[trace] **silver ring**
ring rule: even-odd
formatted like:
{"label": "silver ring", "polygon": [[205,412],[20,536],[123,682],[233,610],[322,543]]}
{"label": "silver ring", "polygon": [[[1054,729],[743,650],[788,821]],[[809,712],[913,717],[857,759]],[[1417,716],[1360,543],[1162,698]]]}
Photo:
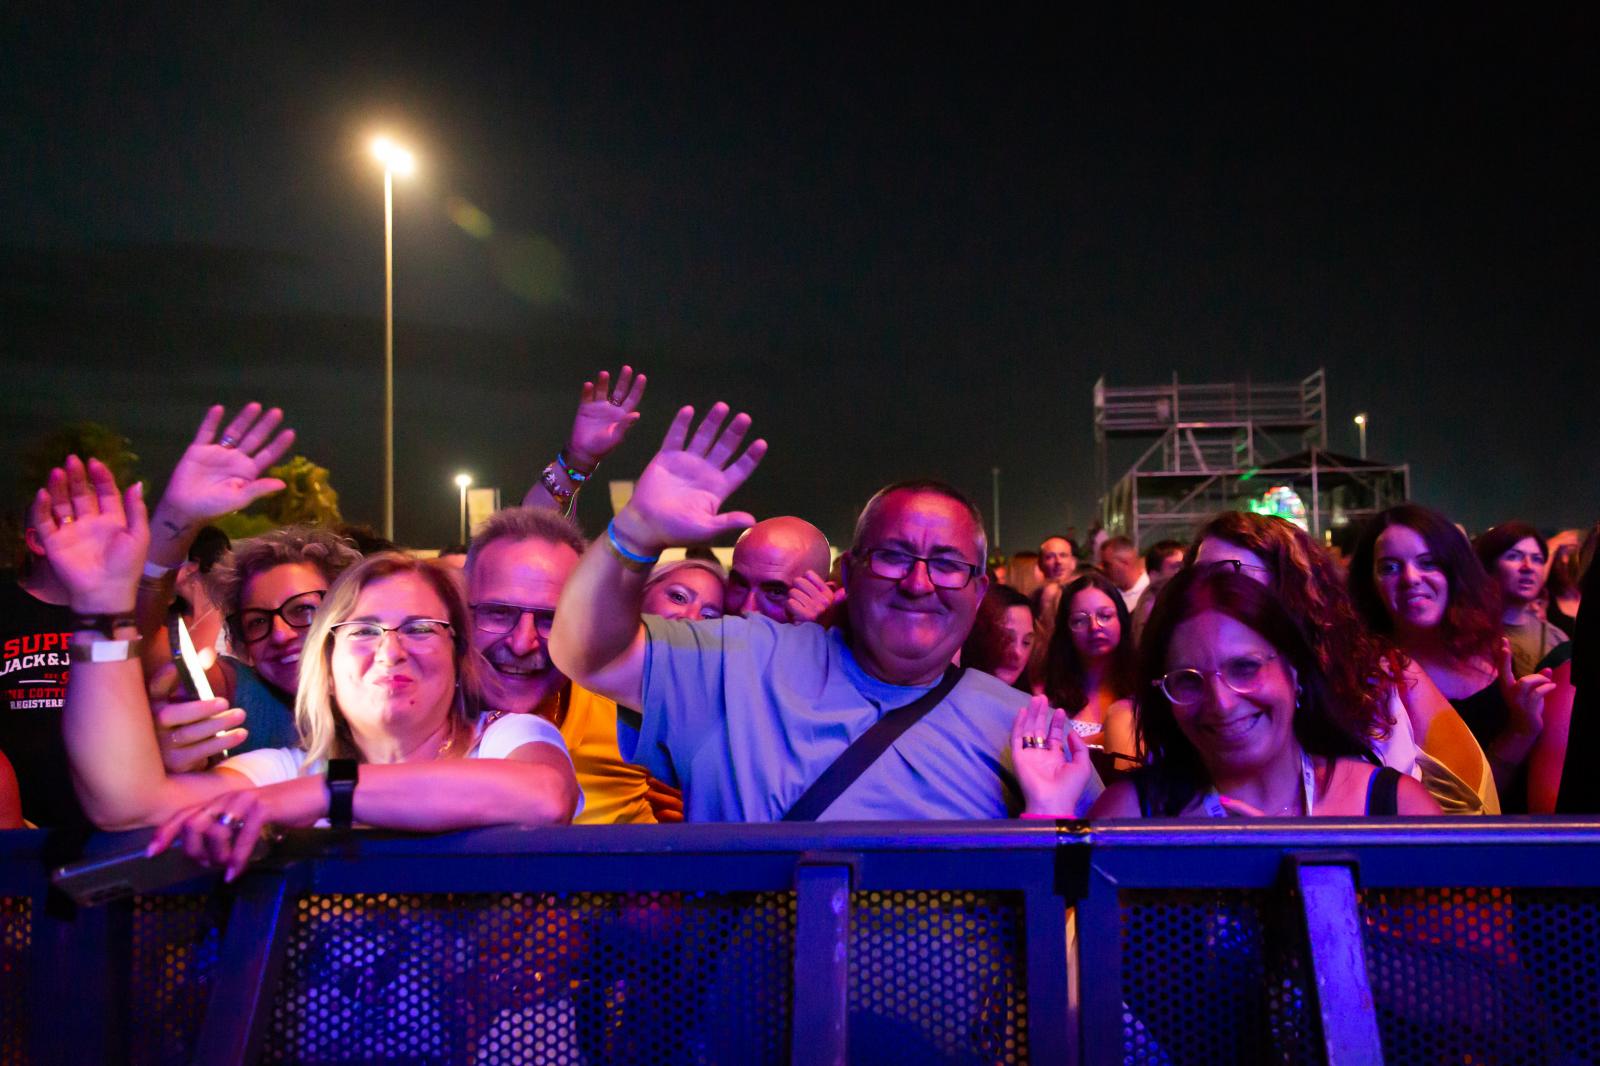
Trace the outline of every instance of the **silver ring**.
{"label": "silver ring", "polygon": [[625,401],[623,400],[608,397],[607,402],[613,406],[622,407]]}
{"label": "silver ring", "polygon": [[239,828],[243,824],[243,820],[227,811],[222,811],[217,814],[215,819],[217,823],[225,828],[232,830]]}
{"label": "silver ring", "polygon": [[1028,749],[1042,749],[1046,747],[1046,738],[1038,736],[1026,735],[1021,738],[1022,747]]}
{"label": "silver ring", "polygon": [[229,448],[237,448],[239,441],[229,434],[224,433],[219,440],[220,447]]}

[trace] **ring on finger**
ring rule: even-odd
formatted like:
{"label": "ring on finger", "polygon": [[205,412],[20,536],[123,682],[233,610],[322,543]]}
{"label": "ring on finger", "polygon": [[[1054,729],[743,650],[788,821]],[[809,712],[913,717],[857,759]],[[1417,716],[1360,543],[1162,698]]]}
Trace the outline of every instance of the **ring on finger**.
{"label": "ring on finger", "polygon": [[1045,738],[1032,735],[1026,735],[1021,738],[1022,747],[1026,749],[1041,749],[1045,747]]}
{"label": "ring on finger", "polygon": [[224,433],[219,440],[220,447],[229,448],[237,448],[239,441],[228,433]]}
{"label": "ring on finger", "polygon": [[236,830],[243,824],[243,820],[230,812],[226,811],[222,811],[217,814],[215,819],[218,824],[230,830]]}
{"label": "ring on finger", "polygon": [[621,407],[624,403],[623,399],[608,397],[607,402],[614,406]]}

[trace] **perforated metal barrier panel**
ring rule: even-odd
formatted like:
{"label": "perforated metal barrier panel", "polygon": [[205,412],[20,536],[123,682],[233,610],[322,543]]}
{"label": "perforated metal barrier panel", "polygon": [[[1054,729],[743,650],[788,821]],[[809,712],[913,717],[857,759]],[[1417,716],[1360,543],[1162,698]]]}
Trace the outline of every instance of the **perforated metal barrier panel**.
{"label": "perforated metal barrier panel", "polygon": [[32,942],[33,900],[25,897],[0,897],[0,1064],[22,1063],[28,1061],[29,1019],[28,980]]}
{"label": "perforated metal barrier panel", "polygon": [[134,1007],[129,1013],[130,1061],[138,1066],[178,1066],[189,1062],[219,966],[219,948],[226,909],[216,897],[194,895],[136,896],[132,902],[132,944],[130,992]]}
{"label": "perforated metal barrier panel", "polygon": [[857,892],[852,897],[849,989],[851,1054],[863,1062],[1027,1062],[1027,1011],[1023,912],[1019,894],[954,891]]}
{"label": "perforated metal barrier panel", "polygon": [[[1546,1064],[1600,1062],[1600,894],[1592,890],[1471,888],[1445,889],[1387,888],[1361,892],[1364,950],[1385,1058],[1388,1063]],[[1121,1057],[1125,1063],[1321,1062],[1320,1028],[1309,990],[1310,970],[1293,896],[1276,890],[1129,890],[1121,893],[1122,980]]]}
{"label": "perforated metal barrier panel", "polygon": [[1392,889],[1368,890],[1362,894],[1367,962],[1387,1062],[1481,1062],[1501,1065],[1600,1062],[1600,894],[1593,890],[1551,889]]}
{"label": "perforated metal barrier panel", "polygon": [[[1298,915],[1267,891],[1139,890],[1122,892],[1122,999],[1121,1036],[1124,1062],[1142,1064],[1194,1064],[1319,1061],[1317,1021],[1305,989],[1309,971],[1297,927]],[[1090,1017],[1085,1025],[1101,1024]]]}
{"label": "perforated metal barrier panel", "polygon": [[[795,907],[787,893],[574,894],[437,896],[369,895],[312,896],[299,900],[284,975],[273,1001],[265,1062],[429,1061],[507,1064],[704,1062],[777,1063],[789,1060]],[[878,1061],[1026,1062],[1023,928],[1019,894],[914,891],[856,893],[852,904],[851,1046]]]}
{"label": "perforated metal barrier panel", "polygon": [[788,1005],[792,994],[794,898],[782,893],[573,894],[567,895],[344,895],[307,897],[299,901],[282,982],[274,999],[264,1062],[348,1062],[373,1057],[390,1061],[537,1064],[620,1062],[778,1062],[789,1054]]}

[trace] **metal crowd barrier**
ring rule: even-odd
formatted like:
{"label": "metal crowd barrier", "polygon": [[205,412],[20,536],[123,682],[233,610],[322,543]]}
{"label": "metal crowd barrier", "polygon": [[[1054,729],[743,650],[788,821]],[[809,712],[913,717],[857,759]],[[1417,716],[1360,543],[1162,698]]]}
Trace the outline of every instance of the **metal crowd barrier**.
{"label": "metal crowd barrier", "polygon": [[99,907],[77,908],[48,888],[48,871],[79,848],[42,832],[0,833],[0,1063],[843,1063],[1591,1062],[1600,1060],[1600,822],[1561,819],[1317,820],[1310,822],[940,823],[500,829],[431,837],[297,831],[233,887],[208,878]]}

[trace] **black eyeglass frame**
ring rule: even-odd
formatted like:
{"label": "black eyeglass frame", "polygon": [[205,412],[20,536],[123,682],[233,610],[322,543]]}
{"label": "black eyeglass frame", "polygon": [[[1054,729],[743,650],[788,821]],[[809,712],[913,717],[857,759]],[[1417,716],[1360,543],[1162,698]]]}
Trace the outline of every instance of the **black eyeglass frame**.
{"label": "black eyeglass frame", "polygon": [[[308,628],[313,622],[316,608],[320,608],[328,590],[320,589],[303,592],[287,598],[274,609],[250,608],[241,610],[229,616],[227,620],[246,644],[255,644],[269,637],[273,629],[273,618],[281,618],[286,625],[295,630],[302,631]],[[319,597],[311,614],[304,623],[297,623],[284,614],[285,609],[305,597],[313,595]],[[266,627],[256,636],[252,637],[249,632],[251,623],[259,620]]]}
{"label": "black eyeglass frame", "polygon": [[[861,549],[854,553],[858,559],[863,559],[874,576],[891,581],[903,581],[911,575],[917,562],[923,563],[928,575],[929,583],[938,588],[953,591],[966,588],[974,578],[983,572],[983,565],[970,563],[958,557],[943,556],[923,557],[895,548]],[[935,562],[945,566],[959,566],[965,571],[965,577],[958,585],[942,584],[936,577]],[[896,575],[883,572],[878,566],[884,554],[898,556],[908,561],[903,573]]]}

